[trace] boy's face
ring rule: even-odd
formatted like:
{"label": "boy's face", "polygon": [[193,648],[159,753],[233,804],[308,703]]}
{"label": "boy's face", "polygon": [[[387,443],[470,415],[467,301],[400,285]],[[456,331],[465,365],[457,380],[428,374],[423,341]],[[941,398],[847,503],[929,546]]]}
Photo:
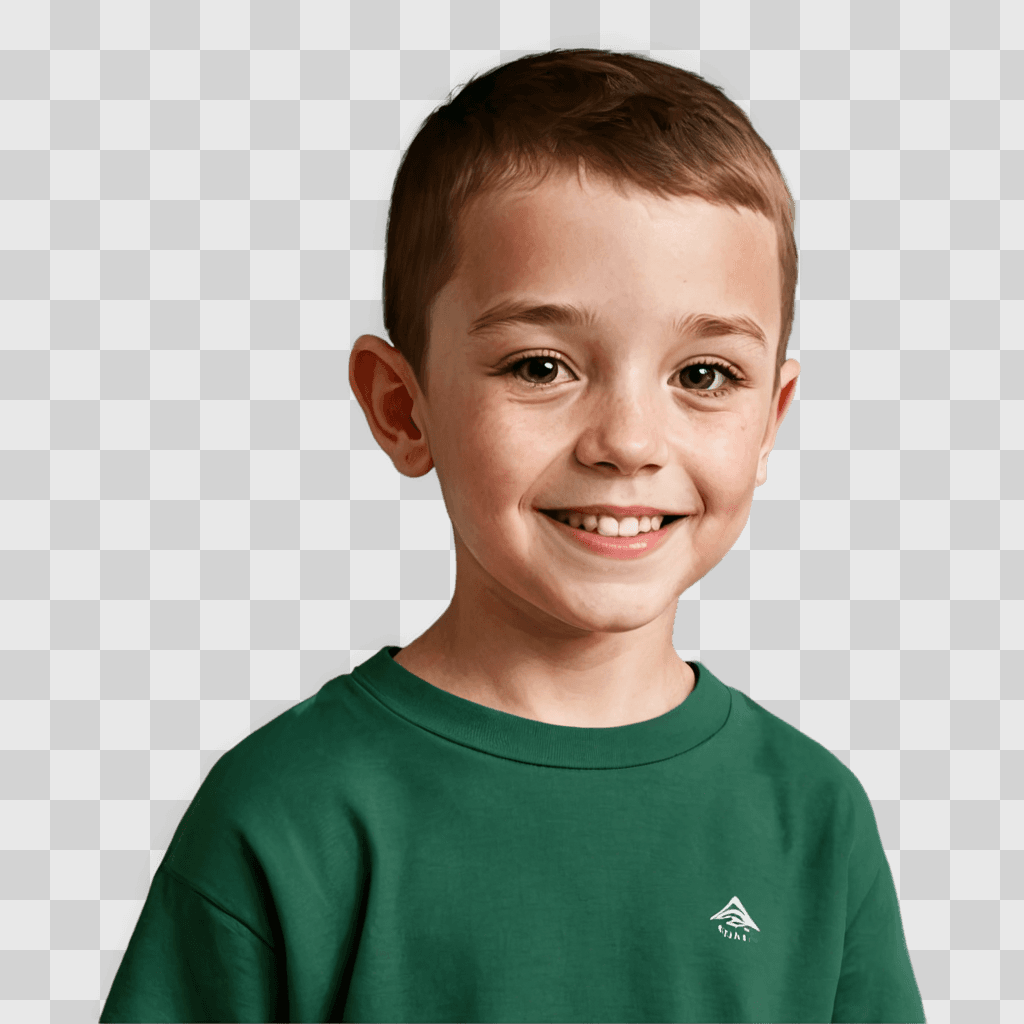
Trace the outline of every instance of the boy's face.
{"label": "boy's face", "polygon": [[[423,437],[388,440],[397,467],[416,477],[435,464],[459,549],[457,591],[497,597],[525,630],[548,636],[637,629],[674,610],[676,598],[721,560],[744,529],[755,487],[766,480],[766,461],[800,369],[793,359],[782,367],[780,391],[773,394],[776,346],[780,328],[780,271],[774,227],[762,216],[689,198],[662,199],[637,190],[625,197],[599,179],[553,174],[537,188],[483,199],[464,216],[459,271],[436,298],[427,359],[428,403],[400,354],[389,360],[413,396],[412,416]],[[689,517],[672,526],[662,545],[638,558],[618,561],[589,550],[539,510],[594,504],[650,506]],[[513,322],[472,331],[475,320],[498,303],[521,300],[528,305],[569,304],[594,315],[589,327]],[[767,345],[743,335],[716,332],[704,337],[675,333],[672,322],[694,314],[745,319],[761,330]],[[510,358],[543,353],[563,363],[521,363],[517,372],[499,374]],[[734,384],[722,373],[694,371],[709,361],[727,366],[743,381]]]}

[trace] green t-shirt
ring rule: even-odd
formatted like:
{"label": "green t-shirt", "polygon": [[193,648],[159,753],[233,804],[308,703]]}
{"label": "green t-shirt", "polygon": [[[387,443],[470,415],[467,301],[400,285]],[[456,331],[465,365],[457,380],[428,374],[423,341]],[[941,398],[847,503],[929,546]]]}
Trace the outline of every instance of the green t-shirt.
{"label": "green t-shirt", "polygon": [[448,694],[393,662],[399,647],[387,647],[248,736],[216,762],[184,815],[154,878],[100,1021],[745,1022],[924,1022],[923,1007],[906,947],[896,892],[868,796],[854,774],[828,750],[693,662],[697,685],[680,705],[655,719],[613,728],[566,727],[521,718]]}

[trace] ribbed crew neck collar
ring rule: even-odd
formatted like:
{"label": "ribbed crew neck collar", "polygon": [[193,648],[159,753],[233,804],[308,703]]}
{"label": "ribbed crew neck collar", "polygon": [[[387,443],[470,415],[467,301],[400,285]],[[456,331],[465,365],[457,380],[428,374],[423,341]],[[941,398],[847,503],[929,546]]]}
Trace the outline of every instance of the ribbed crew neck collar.
{"label": "ribbed crew neck collar", "polygon": [[355,681],[389,709],[418,726],[461,745],[499,757],[544,766],[574,768],[620,768],[646,764],[684,753],[717,732],[725,723],[731,710],[731,690],[698,661],[688,662],[695,672],[695,686],[678,706],[656,718],[617,727],[593,728],[556,725],[524,718],[481,705],[438,688],[405,669],[392,658],[402,647],[386,646],[349,673]]}

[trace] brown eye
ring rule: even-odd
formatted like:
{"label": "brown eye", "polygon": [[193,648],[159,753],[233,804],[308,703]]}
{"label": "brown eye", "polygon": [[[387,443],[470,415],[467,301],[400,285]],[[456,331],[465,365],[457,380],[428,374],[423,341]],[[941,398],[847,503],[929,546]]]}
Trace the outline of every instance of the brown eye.
{"label": "brown eye", "polygon": [[[717,396],[729,394],[743,378],[725,364],[712,361],[703,361],[686,367],[679,371],[685,390]],[[511,375],[519,382],[529,387],[543,388],[552,386],[557,379],[559,366],[565,366],[563,359],[544,353],[539,353],[518,358],[499,372],[503,375]]]}
{"label": "brown eye", "polygon": [[[549,356],[531,356],[520,360],[509,367],[508,372],[512,372],[528,385],[539,386],[552,383],[557,377],[558,367],[562,361]],[[525,371],[521,376],[518,371],[522,367]]]}
{"label": "brown eye", "polygon": [[717,377],[736,379],[733,375],[727,372],[727,368],[711,363],[698,363],[685,368],[681,372],[682,380],[696,386],[692,390],[716,391],[723,390],[722,386],[714,387]]}

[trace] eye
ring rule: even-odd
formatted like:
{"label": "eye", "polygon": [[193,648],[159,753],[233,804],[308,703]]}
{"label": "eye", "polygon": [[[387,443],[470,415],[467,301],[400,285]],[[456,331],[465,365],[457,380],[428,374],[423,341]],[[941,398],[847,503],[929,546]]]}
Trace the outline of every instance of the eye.
{"label": "eye", "polygon": [[[698,362],[685,367],[681,372],[681,380],[696,385],[688,389],[717,394],[732,391],[741,378],[732,369],[724,364],[716,362]],[[714,386],[717,378],[721,380],[718,386]]]}
{"label": "eye", "polygon": [[[684,390],[718,396],[732,391],[745,379],[728,364],[706,360],[690,364],[679,371]],[[557,381],[558,366],[567,367],[563,360],[552,354],[544,352],[519,357],[498,370],[499,375],[513,375],[515,380],[533,388],[549,388]],[[519,370],[527,367],[528,376],[520,375]]]}

